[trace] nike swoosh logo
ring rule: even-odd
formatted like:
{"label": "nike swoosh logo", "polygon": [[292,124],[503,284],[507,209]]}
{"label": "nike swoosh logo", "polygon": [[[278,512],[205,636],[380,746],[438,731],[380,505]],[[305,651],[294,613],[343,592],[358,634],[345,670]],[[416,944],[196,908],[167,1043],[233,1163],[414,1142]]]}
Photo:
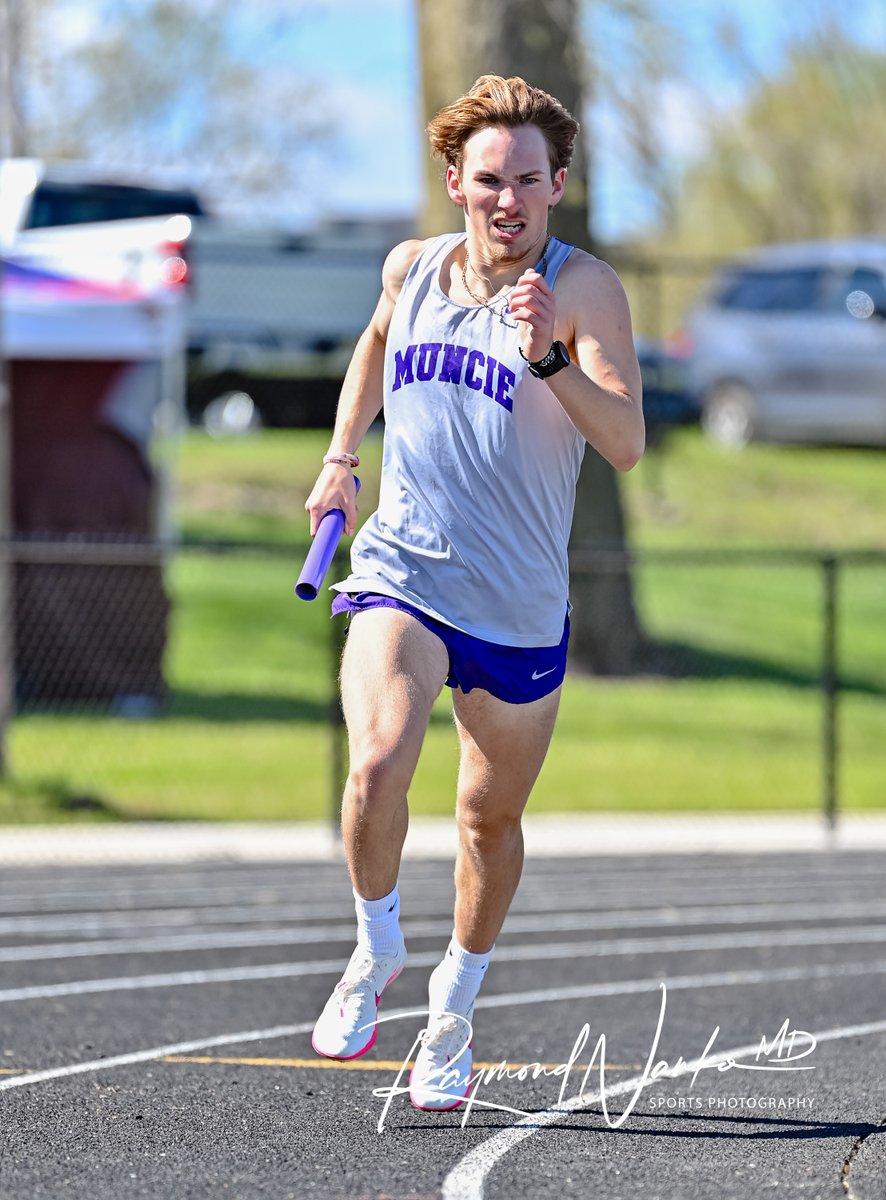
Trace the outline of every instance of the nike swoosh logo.
{"label": "nike swoosh logo", "polygon": [[540,673],[533,671],[532,680],[535,681],[557,670],[557,668],[555,667]]}

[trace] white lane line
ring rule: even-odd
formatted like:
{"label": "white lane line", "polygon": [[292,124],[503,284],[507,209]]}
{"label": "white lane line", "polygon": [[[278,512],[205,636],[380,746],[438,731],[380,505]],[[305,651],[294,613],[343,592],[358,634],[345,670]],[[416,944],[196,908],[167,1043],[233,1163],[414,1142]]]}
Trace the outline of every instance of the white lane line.
{"label": "white lane line", "polygon": [[[886,942],[886,925],[847,925],[827,928],[687,934],[676,937],[661,936],[599,940],[590,943],[570,942],[497,947],[496,961],[555,958],[610,956],[682,951],[846,944],[874,944]],[[245,949],[353,941],[355,936],[352,924],[335,928],[209,932],[137,939],[118,938],[106,941],[69,942],[0,947],[0,962],[27,962],[101,957],[181,953],[221,949]],[[539,922],[533,919],[512,922],[506,932],[541,933],[588,928],[584,918],[552,919]],[[451,932],[451,921],[404,924],[404,933],[408,936],[442,936]]]}
{"label": "white lane line", "polygon": [[[586,1110],[600,1103],[600,1092],[584,1098],[580,1095],[571,1097],[563,1103],[522,1119],[512,1126],[494,1135],[467,1153],[448,1174],[443,1183],[441,1200],[483,1200],[486,1179],[501,1160],[527,1138],[573,1113]],[[886,1033],[886,1021],[833,1028],[812,1033],[817,1043]],[[736,1061],[757,1055],[760,1050],[759,1038],[755,1043],[716,1053],[713,1059],[723,1061],[731,1059]],[[636,1092],[643,1079],[642,1074],[605,1088],[603,1095],[607,1101],[618,1096]],[[667,1078],[672,1079],[691,1074],[706,1060],[696,1059],[671,1070]],[[655,1080],[644,1083],[643,1088],[661,1082]]]}
{"label": "white lane line", "polygon": [[[0,991],[0,1004],[69,996],[276,979],[328,974],[334,976],[341,973],[342,959],[301,963],[282,963],[240,968],[221,968],[174,973],[74,981],[59,984],[33,985]],[[792,981],[804,979],[827,979],[886,973],[886,960],[871,960],[852,963],[826,963],[815,966],[774,968],[769,970],[748,969],[700,975],[665,977],[669,987],[679,988],[699,986],[699,981],[712,985],[728,986],[773,981]],[[564,1000],[630,994],[658,987],[663,975],[641,979],[597,984],[587,984],[479,997],[476,1003],[480,1007],[504,1007],[514,1003],[544,1003]],[[410,955],[405,969],[435,967],[439,961],[438,951]]]}
{"label": "white lane line", "polygon": [[[339,957],[333,960],[316,961],[304,963],[283,963],[237,968],[221,968],[157,974],[74,981],[56,984],[32,985],[0,991],[0,1004],[68,996],[188,986],[329,974],[333,976],[340,975],[345,961]],[[407,967],[435,967],[440,959],[440,953],[410,954]]]}
{"label": "white lane line", "polygon": [[[526,912],[517,906],[510,911],[503,933],[532,931],[537,927],[525,923],[535,921],[540,932],[555,928],[615,929],[655,926],[782,923],[787,919],[814,921],[843,918],[886,916],[886,900],[856,899],[816,904],[801,902],[716,903],[684,906],[667,901],[645,907],[604,909],[595,904],[592,911],[585,913],[583,908],[555,898]],[[91,912],[65,915],[0,918],[0,937],[47,934],[74,931],[84,935],[134,935],[152,929],[162,933],[186,924],[192,934],[202,925],[262,925],[272,921],[285,923],[347,916],[347,924],[320,925],[315,933],[305,934],[305,941],[354,936],[355,925],[350,913],[336,913],[327,906],[297,907],[285,905],[245,908],[240,905],[229,907],[142,910],[139,914]],[[401,922],[406,935],[436,934],[442,926],[414,920],[415,916],[439,914],[439,905],[410,905],[410,915]],[[541,913],[551,910],[557,915],[540,920]],[[554,921],[567,922],[556,927]]]}
{"label": "white lane line", "polygon": [[[0,915],[33,910],[42,912],[71,911],[89,901],[108,911],[138,909],[140,901],[190,901],[196,907],[226,903],[233,905],[255,902],[256,895],[273,896],[278,903],[292,903],[328,891],[331,899],[350,899],[340,880],[318,881],[308,889],[294,882],[258,878],[254,884],[238,883],[200,887],[136,887],[127,879],[118,889],[112,880],[105,889],[66,890],[47,894],[46,888],[33,892],[0,893]],[[786,878],[783,870],[748,879],[750,864],[741,866],[742,879],[735,879],[727,865],[707,873],[700,864],[693,864],[691,884],[684,868],[672,876],[657,873],[654,868],[616,871],[610,878],[595,869],[592,888],[576,886],[567,893],[570,897],[587,897],[590,890],[596,901],[610,893],[619,895],[637,885],[650,892],[660,889],[690,890],[694,898],[733,892],[737,898],[750,892],[761,893],[830,889],[839,894],[845,886],[845,867],[835,867],[833,873]],[[526,868],[517,899],[546,894],[555,887],[559,897],[570,883],[562,870],[552,876],[531,876]],[[452,894],[451,871],[442,877],[430,879],[403,873],[403,888],[420,887],[424,894],[438,890],[446,897]],[[882,873],[872,867],[869,872],[853,868],[853,886],[882,884]]]}
{"label": "white lane line", "polygon": [[0,1079],[0,1091],[66,1077],[117,1067],[147,1062],[171,1055],[193,1054],[200,1050],[229,1045],[298,1035],[313,1030],[314,1021],[293,1025],[279,1026],[264,1030],[248,1031],[156,1047],[115,1056],[32,1072],[24,1075]]}
{"label": "white lane line", "polygon": [[[234,904],[254,902],[257,895],[274,898],[282,904],[298,898],[293,888],[284,884],[257,884],[253,886],[225,886],[181,888],[128,888],[66,892],[19,893],[9,896],[0,895],[0,913],[5,914],[34,910],[39,912],[76,911],[84,904],[97,905],[109,911],[120,910],[137,910],[141,902],[160,903],[190,903],[197,907],[223,903]],[[343,891],[339,883],[333,890],[333,894],[342,897]]]}
{"label": "white lane line", "polygon": [[582,999],[629,995],[656,990],[664,980],[669,990],[690,990],[700,987],[720,987],[743,986],[775,982],[795,982],[805,980],[827,980],[886,973],[886,959],[835,964],[831,963],[767,969],[748,969],[679,976],[660,975],[633,980],[586,985],[578,985],[483,997],[477,999],[475,1007],[508,1007],[515,1003],[524,1004],[551,1003]]}
{"label": "white lane line", "polygon": [[[0,1091],[65,1077],[149,1061],[172,1055],[192,1054],[213,1047],[298,1035],[312,1030],[314,1021],[256,1031],[246,1031],[162,1046],[0,1079]],[[476,1007],[491,1008],[658,991],[662,982],[661,977],[617,983],[514,993],[478,998]],[[833,979],[833,964],[822,964],[813,967],[772,969],[768,971],[737,971],[673,977],[665,980],[669,990],[692,990],[702,987],[726,987],[809,979]],[[886,960],[878,963],[858,963],[840,964],[840,978],[886,972]],[[402,1008],[385,1015],[388,1021],[414,1012],[414,1008]],[[563,1115],[563,1110],[550,1110],[549,1123]],[[747,1051],[757,1053],[759,1040]],[[853,1030],[867,1030],[874,1026],[856,1026]],[[722,1057],[737,1057],[736,1052],[728,1052]],[[878,1022],[877,1027],[886,1029],[886,1022]],[[455,1200],[459,1193],[453,1193],[450,1200]],[[533,1126],[538,1119],[532,1116]]]}

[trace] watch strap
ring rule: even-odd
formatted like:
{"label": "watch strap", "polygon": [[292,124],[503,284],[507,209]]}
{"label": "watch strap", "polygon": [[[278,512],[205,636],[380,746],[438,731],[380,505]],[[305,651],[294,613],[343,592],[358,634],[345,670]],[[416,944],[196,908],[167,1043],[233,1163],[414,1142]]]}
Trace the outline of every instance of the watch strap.
{"label": "watch strap", "polygon": [[555,340],[550,349],[540,360],[534,361],[528,360],[520,348],[520,354],[527,363],[530,373],[537,378],[546,379],[570,364],[570,359],[567,351],[562,342]]}

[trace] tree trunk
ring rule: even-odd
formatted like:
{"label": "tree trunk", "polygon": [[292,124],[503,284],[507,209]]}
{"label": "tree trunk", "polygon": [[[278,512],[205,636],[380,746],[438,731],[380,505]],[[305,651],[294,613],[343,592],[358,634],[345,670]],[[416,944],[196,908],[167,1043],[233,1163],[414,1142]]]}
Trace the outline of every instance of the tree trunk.
{"label": "tree trunk", "polygon": [[[556,96],[578,119],[582,119],[585,72],[576,0],[491,0],[419,0],[423,103],[426,120],[466,90],[483,74],[519,75]],[[589,573],[573,571],[571,657],[575,666],[605,674],[628,674],[638,668],[645,642],[636,616],[630,572]],[[625,522],[616,472],[602,457],[588,447],[578,486],[571,549],[625,549]],[[563,201],[552,211],[551,230],[565,240],[592,251],[587,177],[587,144],[580,134]],[[426,195],[422,228],[425,237],[455,229],[463,217],[455,212],[442,183],[446,168],[426,150]]]}

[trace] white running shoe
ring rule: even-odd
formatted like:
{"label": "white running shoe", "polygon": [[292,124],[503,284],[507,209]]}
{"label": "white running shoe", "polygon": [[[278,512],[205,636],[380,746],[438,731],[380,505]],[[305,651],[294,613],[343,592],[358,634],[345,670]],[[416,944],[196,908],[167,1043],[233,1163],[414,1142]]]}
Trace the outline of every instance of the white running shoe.
{"label": "white running shoe", "polygon": [[375,1042],[377,1031],[377,1017],[379,1001],[385,987],[399,975],[408,959],[403,941],[395,955],[375,956],[359,945],[354,951],[341,979],[334,989],[315,1026],[312,1037],[312,1045],[317,1053],[326,1057],[343,1060],[356,1058],[367,1052]]}
{"label": "white running shoe", "polygon": [[415,1107],[429,1111],[448,1111],[459,1106],[467,1095],[471,1085],[473,1005],[466,1015],[447,1012],[432,1012],[409,1079],[410,1099]]}

